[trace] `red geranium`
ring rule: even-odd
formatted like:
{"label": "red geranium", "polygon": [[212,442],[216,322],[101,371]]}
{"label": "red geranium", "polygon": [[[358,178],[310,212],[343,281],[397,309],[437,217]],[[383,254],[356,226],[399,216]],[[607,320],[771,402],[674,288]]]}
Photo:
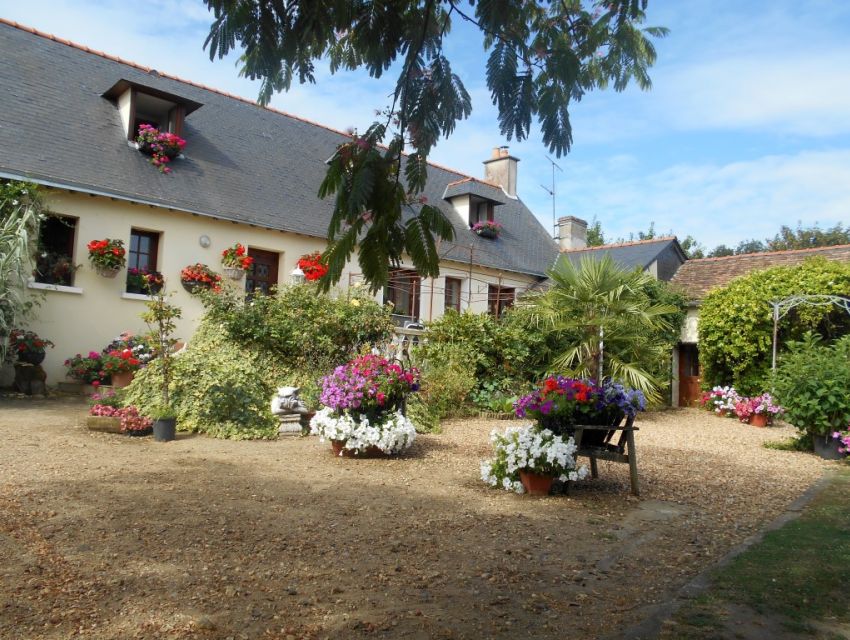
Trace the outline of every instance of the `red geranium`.
{"label": "red geranium", "polygon": [[245,247],[239,243],[236,244],[226,249],[222,252],[222,266],[229,268],[237,268],[245,271],[249,270],[254,261],[253,257],[247,256]]}
{"label": "red geranium", "polygon": [[91,264],[96,268],[111,270],[122,268],[126,262],[125,257],[126,251],[123,246],[123,240],[106,238],[102,240],[94,240],[89,242],[87,247]]}
{"label": "red geranium", "polygon": [[320,252],[317,251],[311,254],[304,254],[297,262],[297,267],[303,271],[306,281],[315,281],[320,279],[326,275],[328,271],[327,265],[323,263]]}

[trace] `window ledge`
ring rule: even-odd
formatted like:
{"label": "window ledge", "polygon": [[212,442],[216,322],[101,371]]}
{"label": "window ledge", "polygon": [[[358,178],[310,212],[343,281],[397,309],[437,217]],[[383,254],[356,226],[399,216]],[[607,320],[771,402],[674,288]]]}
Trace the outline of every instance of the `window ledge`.
{"label": "window ledge", "polygon": [[155,299],[154,297],[143,294],[141,294],[122,292],[121,297],[122,299],[142,301],[150,301]]}
{"label": "window ledge", "polygon": [[42,283],[34,281],[29,281],[27,286],[31,289],[50,291],[54,291],[64,293],[82,295],[84,291],[82,288],[69,286],[50,284]]}

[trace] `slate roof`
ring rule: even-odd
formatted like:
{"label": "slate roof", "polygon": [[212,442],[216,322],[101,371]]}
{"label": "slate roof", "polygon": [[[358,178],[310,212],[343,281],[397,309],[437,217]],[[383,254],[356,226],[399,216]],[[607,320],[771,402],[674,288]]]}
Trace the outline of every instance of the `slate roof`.
{"label": "slate roof", "polygon": [[505,193],[500,186],[489,182],[469,177],[448,184],[443,195],[444,200],[448,200],[454,197],[464,195],[471,195],[488,200],[498,205],[505,204],[509,198]]}
{"label": "slate roof", "polygon": [[[251,101],[181,79],[0,19],[0,88],[0,176],[29,179],[49,185],[105,195],[273,229],[325,238],[333,202],[319,200],[316,195],[326,171],[326,161],[347,134],[276,110],[260,107]],[[508,198],[497,210],[497,219],[505,226],[498,240],[479,239],[443,199],[448,184],[470,177],[432,163],[425,195],[431,205],[439,206],[455,224],[456,242],[440,245],[443,259],[477,264],[542,277],[557,257],[557,244],[522,201]],[[101,95],[122,78],[201,103],[201,107],[186,117],[183,136],[187,141],[185,158],[174,161],[171,175],[159,174],[138,151],[128,146],[116,106]]]}
{"label": "slate roof", "polygon": [[579,266],[582,258],[588,257],[601,258],[607,254],[618,264],[625,268],[630,269],[638,268],[645,269],[651,265],[670,245],[675,245],[684,260],[685,257],[675,237],[670,236],[646,240],[604,245],[580,249],[562,250],[561,255],[570,259],[575,266]]}
{"label": "slate roof", "polygon": [[677,286],[692,300],[702,300],[712,288],[726,285],[734,278],[759,270],[780,266],[790,266],[799,264],[807,259],[818,256],[831,260],[850,262],[850,245],[837,245],[839,246],[738,255],[732,256],[689,260],[681,267],[670,282]]}

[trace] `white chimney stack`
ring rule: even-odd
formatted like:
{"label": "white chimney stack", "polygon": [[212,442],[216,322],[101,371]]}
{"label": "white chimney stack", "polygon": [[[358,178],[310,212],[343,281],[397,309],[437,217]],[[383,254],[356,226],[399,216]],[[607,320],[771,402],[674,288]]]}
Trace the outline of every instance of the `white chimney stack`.
{"label": "white chimney stack", "polygon": [[558,219],[559,243],[561,251],[566,251],[578,249],[583,249],[587,247],[587,221],[573,216],[565,216]]}
{"label": "white chimney stack", "polygon": [[517,166],[519,159],[514,157],[509,154],[509,150],[507,146],[493,148],[491,159],[484,161],[485,169],[485,179],[490,182],[500,185],[507,195],[516,199],[517,189]]}

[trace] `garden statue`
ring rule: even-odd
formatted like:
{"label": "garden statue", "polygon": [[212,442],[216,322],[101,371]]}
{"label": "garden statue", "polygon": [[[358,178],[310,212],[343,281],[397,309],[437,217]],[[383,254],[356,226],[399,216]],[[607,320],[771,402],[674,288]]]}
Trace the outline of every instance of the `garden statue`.
{"label": "garden statue", "polygon": [[299,396],[299,387],[286,386],[278,388],[277,393],[271,398],[271,414],[278,416],[281,422],[279,433],[301,433],[302,428],[309,426],[309,421],[314,412],[307,408]]}

